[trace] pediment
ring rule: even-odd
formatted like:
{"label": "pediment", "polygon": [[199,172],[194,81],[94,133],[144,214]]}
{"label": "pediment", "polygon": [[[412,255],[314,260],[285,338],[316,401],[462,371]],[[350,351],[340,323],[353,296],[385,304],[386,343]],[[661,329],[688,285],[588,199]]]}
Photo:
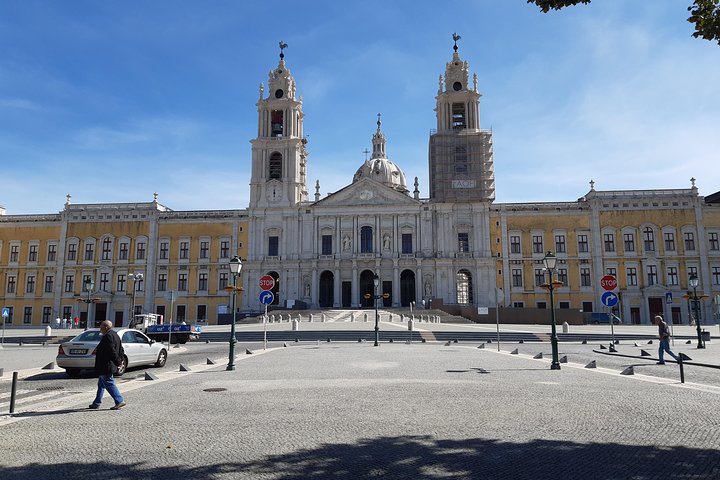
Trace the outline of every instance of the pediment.
{"label": "pediment", "polygon": [[371,179],[364,178],[314,203],[315,206],[353,206],[370,205],[374,206],[383,205],[418,205],[420,202],[408,195],[404,194]]}

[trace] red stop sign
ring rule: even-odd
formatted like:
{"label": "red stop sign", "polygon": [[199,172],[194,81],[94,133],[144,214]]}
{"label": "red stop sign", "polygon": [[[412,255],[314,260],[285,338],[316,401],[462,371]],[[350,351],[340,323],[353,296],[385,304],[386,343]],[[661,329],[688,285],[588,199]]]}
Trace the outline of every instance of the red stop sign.
{"label": "red stop sign", "polygon": [[606,275],[601,278],[600,284],[602,288],[608,291],[610,291],[614,290],[617,286],[617,280],[615,276],[611,275]]}
{"label": "red stop sign", "polygon": [[275,284],[275,281],[273,277],[269,275],[265,275],[260,278],[259,283],[261,289],[266,291],[268,290],[272,290]]}

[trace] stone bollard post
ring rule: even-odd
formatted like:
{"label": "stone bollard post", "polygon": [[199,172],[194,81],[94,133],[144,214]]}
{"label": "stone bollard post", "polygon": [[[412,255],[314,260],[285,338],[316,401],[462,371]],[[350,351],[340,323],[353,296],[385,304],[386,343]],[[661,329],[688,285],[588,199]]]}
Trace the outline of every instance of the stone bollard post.
{"label": "stone bollard post", "polygon": [[368,315],[366,312],[364,315],[364,322],[368,322]]}
{"label": "stone bollard post", "polygon": [[46,326],[45,329],[45,336],[51,336],[52,332],[52,330],[50,326]]}
{"label": "stone bollard post", "polygon": [[326,315],[324,312],[321,316],[321,322],[324,323],[326,322]]}
{"label": "stone bollard post", "polygon": [[312,323],[314,322],[314,318],[313,314],[309,314],[309,322]]}
{"label": "stone bollard post", "polygon": [[294,331],[298,331],[299,329],[299,323],[297,319],[293,320],[292,321],[292,330]]}
{"label": "stone bollard post", "polygon": [[566,322],[565,321],[562,325],[562,329],[563,333],[569,333],[569,324]]}

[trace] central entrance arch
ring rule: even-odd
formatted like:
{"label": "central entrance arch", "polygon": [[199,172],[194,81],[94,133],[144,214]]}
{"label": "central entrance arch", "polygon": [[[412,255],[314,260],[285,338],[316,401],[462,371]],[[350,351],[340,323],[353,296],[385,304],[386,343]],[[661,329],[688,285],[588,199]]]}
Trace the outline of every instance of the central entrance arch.
{"label": "central entrance arch", "polygon": [[[364,308],[374,308],[374,299],[372,298],[374,294],[374,282],[373,282],[375,274],[372,270],[364,270],[360,275],[360,285],[359,283],[360,291],[360,305]],[[366,293],[370,295],[370,298],[365,298]]]}
{"label": "central entrance arch", "polygon": [[334,303],[334,274],[330,271],[325,271],[321,272],[319,287],[319,306],[322,308],[331,308]]}
{"label": "central entrance arch", "polygon": [[400,277],[400,297],[402,307],[408,307],[410,303],[416,301],[416,293],[415,273],[411,270],[403,270]]}

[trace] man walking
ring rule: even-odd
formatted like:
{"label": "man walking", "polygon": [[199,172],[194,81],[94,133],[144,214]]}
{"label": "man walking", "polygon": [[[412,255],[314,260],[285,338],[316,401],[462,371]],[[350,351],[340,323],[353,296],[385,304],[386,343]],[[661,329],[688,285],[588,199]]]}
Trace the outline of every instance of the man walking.
{"label": "man walking", "polygon": [[93,409],[98,409],[102,401],[104,391],[106,389],[116,404],[110,410],[117,410],[125,406],[126,404],[115,383],[113,375],[118,371],[117,367],[122,363],[122,350],[121,341],[116,332],[112,330],[112,324],[108,319],[100,323],[100,330],[102,337],[96,349],[95,368],[96,373],[99,374],[96,398],[88,408]]}
{"label": "man walking", "polygon": [[677,362],[680,358],[670,350],[669,342],[670,334],[669,328],[667,324],[661,316],[657,315],[655,318],[655,322],[658,327],[659,345],[658,352],[659,360],[656,364],[665,365],[664,356],[664,351],[671,355]]}

